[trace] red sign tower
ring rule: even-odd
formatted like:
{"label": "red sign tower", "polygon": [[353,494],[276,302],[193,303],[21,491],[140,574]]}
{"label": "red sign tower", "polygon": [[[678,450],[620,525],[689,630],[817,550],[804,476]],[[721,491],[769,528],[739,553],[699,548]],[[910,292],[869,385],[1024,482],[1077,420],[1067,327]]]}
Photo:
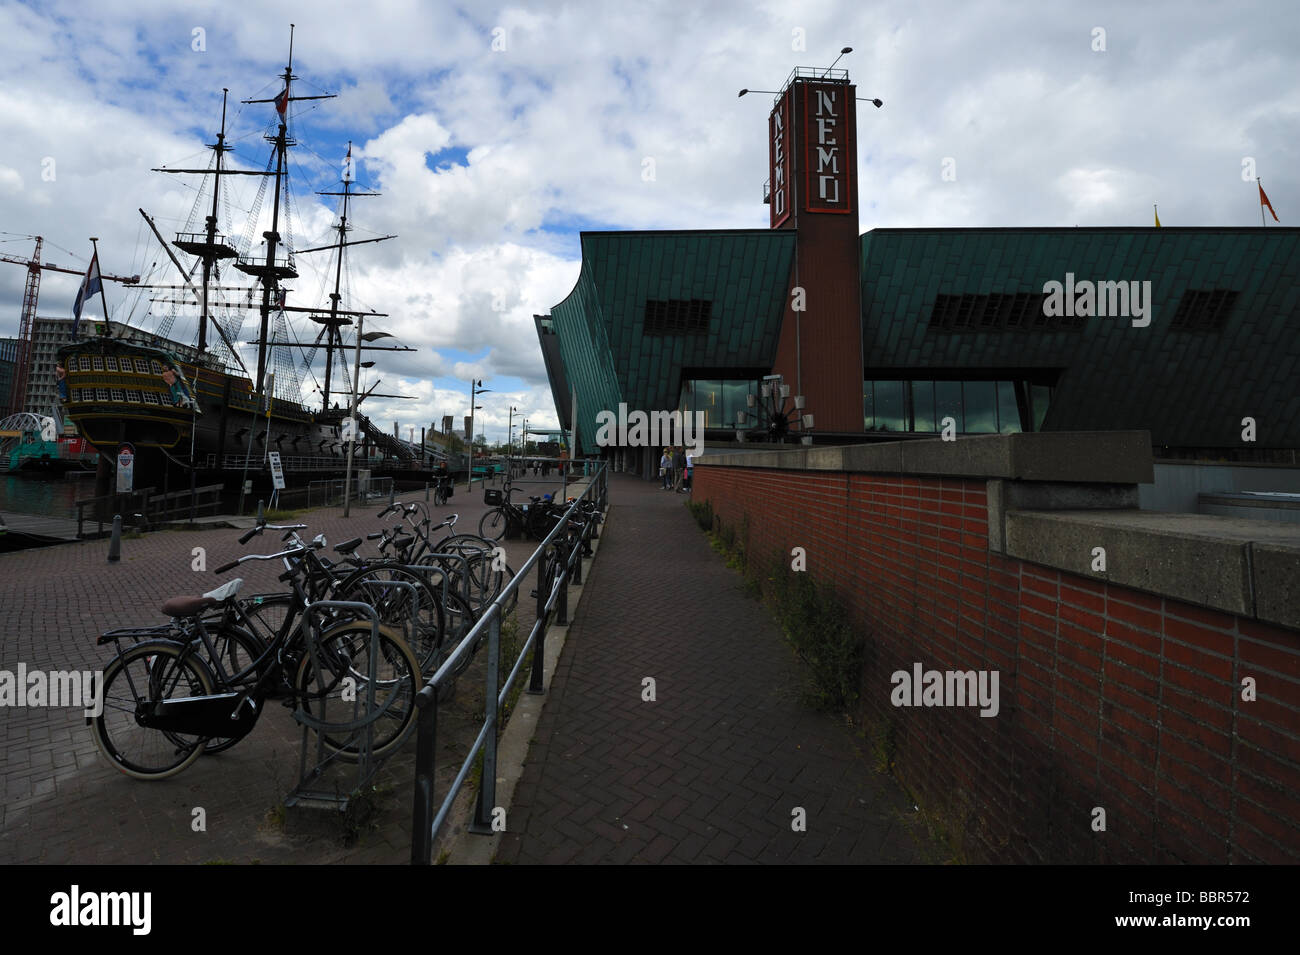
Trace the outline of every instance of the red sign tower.
{"label": "red sign tower", "polygon": [[794,393],[806,395],[807,408],[815,413],[817,432],[863,432],[862,383],[864,369],[861,318],[859,225],[857,199],[855,87],[849,82],[847,71],[796,68],[780,92],[768,120],[770,181],[768,197],[771,228],[796,231],[796,252],[773,371],[782,375]]}

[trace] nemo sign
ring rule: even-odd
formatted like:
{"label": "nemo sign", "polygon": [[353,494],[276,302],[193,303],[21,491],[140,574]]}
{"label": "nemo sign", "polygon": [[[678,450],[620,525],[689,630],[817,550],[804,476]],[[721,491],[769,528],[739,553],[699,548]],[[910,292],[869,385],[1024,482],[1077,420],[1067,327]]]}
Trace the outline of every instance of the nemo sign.
{"label": "nemo sign", "polygon": [[856,158],[851,151],[855,148],[853,124],[853,87],[846,84],[798,83],[802,91],[802,120],[804,188],[803,209],[809,212],[848,213],[852,211],[853,187],[851,174]]}
{"label": "nemo sign", "polygon": [[792,203],[792,171],[790,167],[790,157],[788,136],[794,121],[790,115],[793,96],[789,89],[780,98],[769,117],[770,226],[775,229],[790,215]]}

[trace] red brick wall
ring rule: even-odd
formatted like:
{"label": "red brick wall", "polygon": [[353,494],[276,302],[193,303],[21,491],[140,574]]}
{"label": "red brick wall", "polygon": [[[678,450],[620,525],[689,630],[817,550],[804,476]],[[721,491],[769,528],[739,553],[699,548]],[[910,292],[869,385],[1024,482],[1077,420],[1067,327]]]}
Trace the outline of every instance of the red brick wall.
{"label": "red brick wall", "polygon": [[[1015,862],[1299,862],[1300,841],[1300,634],[990,553],[984,481],[704,466],[696,470],[693,499],[710,501],[719,520],[739,531],[748,517],[748,552],[756,559],[805,547],[809,574],[832,585],[868,635],[861,717],[875,730],[892,725],[896,741],[895,772],[975,860]],[[973,707],[892,707],[890,675],[917,662],[932,670],[1000,670],[1000,714],[986,719]],[[1258,700],[1241,700],[1241,680],[1254,677]],[[1093,807],[1106,811],[1106,832],[1092,831]]]}

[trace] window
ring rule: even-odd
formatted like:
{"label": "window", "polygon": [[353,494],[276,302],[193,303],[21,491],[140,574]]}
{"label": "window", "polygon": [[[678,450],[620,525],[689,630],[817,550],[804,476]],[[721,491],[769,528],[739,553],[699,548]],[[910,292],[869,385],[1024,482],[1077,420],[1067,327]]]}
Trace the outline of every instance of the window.
{"label": "window", "polygon": [[106,370],[113,372],[117,372],[118,367],[116,358],[112,356],[105,357]]}
{"label": "window", "polygon": [[96,392],[97,401],[106,402],[110,400],[110,393],[108,388],[98,388]]}
{"label": "window", "polygon": [[148,374],[150,370],[148,362],[142,358],[136,358],[134,361],[136,372],[142,374]]}
{"label": "window", "polygon": [[83,356],[78,359],[78,367],[80,371],[85,372],[91,371],[92,367],[90,358],[86,356]]}
{"label": "window", "polygon": [[934,381],[915,381],[911,383],[912,392],[913,422],[912,430],[920,432],[934,432],[941,430],[936,426]]}
{"label": "window", "polygon": [[92,360],[93,370],[98,371],[104,371],[104,364],[102,356],[95,356]]}
{"label": "window", "polygon": [[936,415],[939,431],[943,431],[943,418],[952,418],[955,431],[960,433],[966,431],[962,400],[961,381],[935,381],[936,403]]}
{"label": "window", "polygon": [[1036,432],[1041,430],[1049,405],[1052,390],[1049,386],[1035,384],[1030,387],[1033,427]]}
{"label": "window", "polygon": [[124,390],[119,388],[113,388],[111,391],[111,397],[114,402],[125,402],[126,399]]}
{"label": "window", "polygon": [[141,390],[129,389],[125,391],[125,400],[130,403],[142,403]]}
{"label": "window", "polygon": [[998,431],[997,422],[995,383],[990,381],[969,381],[963,383],[963,403],[965,414],[965,432],[970,433],[994,433]]}
{"label": "window", "polygon": [[1015,383],[1008,381],[998,381],[996,385],[997,389],[998,425],[1000,433],[1010,433],[1022,431],[1019,408],[1017,400]]}
{"label": "window", "polygon": [[902,381],[876,381],[875,386],[875,431],[900,432],[908,430],[904,410],[904,391],[907,383]]}
{"label": "window", "polygon": [[145,403],[154,404],[161,404],[160,396],[155,392],[151,391],[144,391],[143,396],[145,400]]}
{"label": "window", "polygon": [[863,381],[864,429],[869,432],[909,432],[927,434],[942,433],[949,417],[956,432],[970,434],[1016,433],[1028,429],[1040,431],[1045,419],[1052,389],[1049,385],[1035,384],[1023,379],[945,380],[878,380]]}
{"label": "window", "polygon": [[161,364],[156,359],[150,359],[150,367],[153,374],[161,375],[163,371]]}
{"label": "window", "polygon": [[704,413],[704,428],[732,428],[753,426],[754,422],[748,419],[743,426],[737,424],[738,412],[748,411],[748,396],[759,392],[757,383],[748,379],[694,379],[683,381],[678,407],[684,414]]}

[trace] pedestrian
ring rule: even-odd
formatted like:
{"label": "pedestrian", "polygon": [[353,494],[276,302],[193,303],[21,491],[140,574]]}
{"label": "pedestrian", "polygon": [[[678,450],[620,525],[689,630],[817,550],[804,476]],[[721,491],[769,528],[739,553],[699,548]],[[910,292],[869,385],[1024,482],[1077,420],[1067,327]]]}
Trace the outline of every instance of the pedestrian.
{"label": "pedestrian", "polygon": [[693,472],[694,454],[686,454],[686,464],[685,479],[683,487],[688,492],[690,491]]}
{"label": "pedestrian", "polygon": [[673,462],[673,466],[675,478],[674,485],[674,491],[678,493],[682,492],[682,486],[685,479],[685,474],[687,462],[684,448],[679,447],[674,451]]}
{"label": "pedestrian", "polygon": [[667,490],[669,488],[671,465],[671,459],[668,447],[664,449],[659,464],[659,472],[661,479],[661,489]]}

